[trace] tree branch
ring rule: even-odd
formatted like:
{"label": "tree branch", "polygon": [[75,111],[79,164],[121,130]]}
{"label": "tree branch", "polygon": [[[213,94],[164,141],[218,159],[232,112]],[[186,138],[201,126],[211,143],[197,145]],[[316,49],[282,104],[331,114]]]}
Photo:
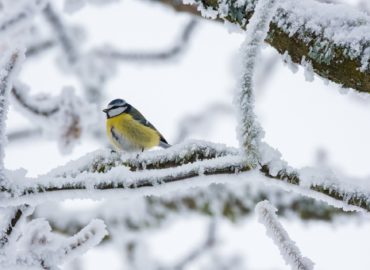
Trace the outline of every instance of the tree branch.
{"label": "tree branch", "polygon": [[288,234],[278,220],[276,213],[278,210],[267,201],[262,201],[256,205],[255,209],[258,216],[258,220],[266,227],[267,235],[272,238],[274,242],[278,247],[282,256],[287,264],[290,265],[292,270],[313,270],[314,263],[308,258],[302,256],[300,251],[295,242],[291,240]]}
{"label": "tree branch", "polygon": [[[313,0],[299,1],[284,0],[280,2],[277,14],[270,25],[270,32],[265,40],[281,54],[288,53],[294,63],[301,64],[303,59],[311,63],[314,72],[318,75],[348,88],[352,88],[360,92],[370,93],[369,47],[370,41],[368,34],[370,30],[370,17],[348,6],[342,5],[333,5],[322,3],[318,3]],[[156,0],[159,2],[172,7],[176,10],[187,12],[198,15],[202,13],[237,25],[242,28],[246,28],[254,10],[254,1],[248,0],[243,4],[239,1],[194,0],[190,2],[196,6],[182,4],[175,0]],[[337,37],[338,30],[342,35]],[[213,13],[206,12],[212,9]],[[340,24],[341,30],[337,29]]]}
{"label": "tree branch", "polygon": [[[58,200],[69,198],[100,198],[112,193],[108,191],[115,190],[115,194],[128,194],[129,190],[143,190],[145,194],[157,195],[161,192],[161,188],[173,183],[186,181],[192,187],[198,187],[216,183],[242,184],[245,179],[254,179],[269,180],[276,184],[285,183],[283,187],[315,199],[319,199],[331,204],[336,202],[335,206],[350,210],[363,209],[370,212],[370,192],[353,185],[343,186],[337,178],[330,174],[312,175],[315,181],[308,181],[307,176],[298,171],[294,171],[282,162],[277,171],[276,160],[270,161],[258,169],[252,170],[241,155],[223,155],[231,149],[226,147],[221,151],[222,146],[218,145],[217,153],[219,157],[207,159],[212,151],[208,152],[212,148],[216,148],[214,144],[210,144],[210,149],[205,146],[205,142],[200,143],[200,147],[195,143],[177,145],[169,149],[146,152],[142,153],[136,160],[133,159],[134,155],[124,157],[120,162],[115,155],[110,155],[108,151],[88,155],[80,160],[70,163],[66,167],[57,169],[46,175],[35,179],[26,179],[22,183],[18,183],[9,188],[2,187],[3,195],[0,201],[0,205],[18,205],[24,203],[38,204],[45,201]],[[186,160],[195,162],[184,164],[183,158],[188,153]],[[203,153],[204,160],[199,159],[199,153]],[[238,181],[234,181],[231,176],[235,176]],[[140,170],[139,168],[148,168],[153,168]],[[214,176],[228,176],[219,178]],[[104,160],[101,164],[98,160]]]}

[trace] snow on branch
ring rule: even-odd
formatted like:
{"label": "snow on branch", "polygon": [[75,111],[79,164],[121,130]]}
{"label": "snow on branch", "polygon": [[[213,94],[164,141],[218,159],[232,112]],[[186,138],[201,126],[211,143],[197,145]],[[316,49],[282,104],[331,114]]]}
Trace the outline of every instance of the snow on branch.
{"label": "snow on branch", "polygon": [[31,21],[35,15],[36,15],[46,6],[47,0],[24,0],[22,1],[12,1],[17,3],[12,3],[9,0],[7,3],[3,3],[3,8],[1,12],[0,27],[0,35],[7,35],[16,32],[21,29]]}
{"label": "snow on branch", "polygon": [[70,28],[65,23],[59,13],[55,10],[50,3],[44,10],[44,16],[55,34],[55,38],[60,46],[62,53],[62,62],[61,66],[65,72],[76,75],[82,86],[85,92],[86,99],[99,107],[102,100],[102,96],[103,86],[107,79],[114,74],[114,64],[106,59],[99,58],[91,52],[86,53],[82,53]]}
{"label": "snow on branch", "polygon": [[94,219],[84,228],[79,232],[72,237],[68,238],[61,242],[59,250],[55,254],[55,259],[58,263],[75,258],[79,256],[87,251],[91,248],[99,244],[108,234],[107,229],[106,231],[106,226],[102,220]]}
{"label": "snow on branch", "polygon": [[14,77],[17,71],[18,71],[18,67],[24,58],[23,53],[17,50],[10,54],[6,54],[4,58],[5,58],[4,63],[1,64],[0,77],[0,182],[5,182],[4,167],[4,147],[6,142],[5,129],[5,121],[7,116],[8,106],[8,98],[10,90],[12,86]]}
{"label": "snow on branch", "polygon": [[[131,196],[141,190],[141,195],[158,195],[168,192],[167,186],[171,190],[186,190],[191,187],[204,187],[214,183],[220,183],[234,185],[241,185],[246,181],[253,179],[254,182],[260,179],[262,183],[273,183],[281,188],[290,190],[317,199],[346,210],[358,210],[363,209],[370,212],[370,190],[356,184],[356,179],[348,179],[345,184],[341,183],[341,176],[336,177],[328,172],[318,173],[314,170],[310,173],[307,169],[300,171],[295,171],[280,160],[264,160],[264,165],[260,168],[252,170],[242,155],[236,150],[220,145],[211,144],[207,147],[208,142],[199,142],[199,147],[197,142],[193,142],[180,144],[174,147],[141,153],[137,161],[132,154],[118,159],[116,154],[110,154],[109,150],[95,152],[87,155],[79,160],[70,162],[67,166],[56,169],[45,175],[35,178],[24,178],[10,172],[8,177],[13,178],[12,185],[8,188],[3,186],[0,201],[1,206],[17,205],[26,203],[31,205],[70,198],[100,198],[113,195],[120,196]],[[184,154],[190,163],[184,163]],[[231,151],[233,154],[224,154]],[[144,166],[150,166],[149,170]],[[183,183],[176,186],[175,183]],[[271,152],[268,156],[272,156]]]}
{"label": "snow on branch", "polygon": [[267,235],[272,238],[274,242],[278,247],[282,256],[287,264],[290,265],[292,270],[312,270],[314,265],[312,261],[307,258],[302,256],[300,251],[296,245],[294,241],[291,240],[288,234],[278,220],[276,213],[277,209],[268,201],[262,201],[256,205],[255,209],[258,216],[258,220],[266,227]]}
{"label": "snow on branch", "polygon": [[[49,223],[43,219],[35,219],[29,222],[25,222],[17,228],[18,232],[17,237],[12,237],[11,247],[0,250],[0,268],[5,269],[59,269],[58,266],[86,252],[86,251],[100,243],[107,234],[106,227],[104,223],[100,220],[93,220],[90,223],[74,236],[65,238],[56,233],[52,233]],[[32,211],[27,212],[32,213]]]}
{"label": "snow on branch", "polygon": [[50,221],[53,229],[65,234],[72,234],[79,230],[90,220],[94,218],[102,219],[110,229],[114,239],[116,231],[119,235],[123,231],[136,232],[142,229],[157,228],[167,224],[169,220],[176,216],[192,213],[209,217],[214,216],[223,217],[233,222],[243,220],[253,213],[254,206],[262,200],[268,199],[279,208],[280,214],[289,219],[297,218],[303,220],[320,220],[328,222],[334,222],[342,216],[346,216],[348,220],[359,220],[361,216],[352,212],[346,212],[313,199],[303,197],[296,193],[283,191],[280,187],[268,185],[251,180],[237,188],[227,185],[212,185],[202,188],[179,191],[175,193],[144,197],[124,199],[125,208],[122,207],[123,200],[107,200],[99,206],[89,210],[67,210],[55,204],[45,204],[37,207],[33,217],[43,217]]}
{"label": "snow on branch", "polygon": [[56,42],[53,40],[44,40],[27,46],[26,57],[27,59],[31,57],[33,57],[55,46]]}
{"label": "snow on branch", "polygon": [[9,242],[13,241],[19,237],[19,233],[14,236],[14,230],[17,230],[20,225],[21,221],[24,221],[25,218],[31,214],[32,214],[33,209],[31,208],[27,205],[23,205],[15,207],[10,207],[6,209],[2,209],[3,219],[0,226],[1,230],[0,235],[0,250],[5,248],[9,243]]}
{"label": "snow on branch", "polygon": [[[370,43],[368,34],[370,30],[370,16],[348,5],[342,4],[337,5],[318,2],[314,0],[297,1],[293,0],[281,0],[276,14],[273,19],[266,41],[278,51],[281,55],[288,54],[294,63],[301,64],[303,58],[310,62],[315,73],[346,88],[352,88],[360,92],[370,93],[370,60],[368,47]],[[168,5],[178,11],[187,12],[208,18],[224,20],[232,30],[248,28],[248,23],[255,9],[255,0],[238,1],[210,0],[185,0],[183,5],[176,1],[158,0],[163,4]]]}
{"label": "snow on branch", "polygon": [[99,119],[97,113],[93,106],[75,95],[74,90],[70,87],[64,87],[59,97],[52,97],[48,95],[31,96],[29,93],[29,88],[23,84],[17,83],[12,89],[11,93],[12,100],[18,110],[28,119],[40,127],[47,136],[57,138],[59,148],[62,153],[69,153],[72,149],[74,145],[78,142],[82,135],[87,133],[86,131],[96,124],[95,119]]}
{"label": "snow on branch", "polygon": [[235,103],[238,109],[239,121],[238,135],[241,148],[243,149],[251,164],[256,164],[260,158],[259,155],[259,146],[263,133],[261,128],[256,120],[256,116],[254,110],[253,76],[254,76],[255,63],[259,54],[260,47],[266,37],[272,17],[276,9],[276,0],[259,0],[255,8],[255,11],[249,23],[245,40],[241,47],[241,66],[242,72],[238,87],[238,92],[235,97]]}
{"label": "snow on branch", "polygon": [[66,56],[69,63],[74,63],[77,61],[78,55],[78,50],[72,38],[58,15],[49,3],[44,10],[44,13],[45,17],[52,27],[63,50]]}

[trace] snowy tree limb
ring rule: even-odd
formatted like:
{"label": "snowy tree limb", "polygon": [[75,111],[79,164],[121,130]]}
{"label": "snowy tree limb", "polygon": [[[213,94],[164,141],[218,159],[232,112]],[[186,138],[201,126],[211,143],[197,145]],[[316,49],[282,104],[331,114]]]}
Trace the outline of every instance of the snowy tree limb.
{"label": "snowy tree limb", "polygon": [[[281,55],[287,52],[294,63],[301,64],[303,59],[309,62],[317,75],[334,82],[347,88],[352,88],[360,92],[370,93],[369,49],[370,41],[367,34],[370,30],[370,17],[346,5],[333,5],[315,2],[314,0],[299,1],[285,0],[279,2],[278,11],[271,24],[269,33],[265,41],[274,47]],[[223,20],[236,25],[243,29],[247,28],[255,7],[255,1],[249,0],[243,2],[237,1],[197,0],[187,2],[195,5],[191,6],[171,0],[158,0],[158,2],[170,6],[178,11],[187,12],[198,15],[202,14],[209,18]],[[343,38],[335,35],[340,32]]]}
{"label": "snowy tree limb", "polygon": [[51,228],[46,220],[42,219],[35,219],[27,223],[24,223],[21,228],[18,228],[18,233],[16,238],[12,239],[12,246],[8,249],[3,250],[0,254],[0,266],[4,269],[59,269],[58,266],[84,253],[92,247],[100,243],[107,234],[106,227],[104,223],[100,220],[93,220],[86,226],[73,236],[65,238],[58,234],[52,233]]}
{"label": "snowy tree limb", "polygon": [[26,56],[26,58],[33,57],[49,49],[54,47],[56,44],[57,43],[53,40],[46,40],[36,43],[35,43],[27,47]]}
{"label": "snowy tree limb", "polygon": [[4,149],[6,140],[5,129],[5,121],[7,116],[8,104],[8,100],[9,92],[12,86],[13,82],[12,82],[14,75],[17,71],[17,67],[22,59],[21,53],[19,51],[15,51],[10,55],[5,55],[5,62],[3,67],[1,67],[0,82],[0,182],[5,182],[4,167]]}
{"label": "snowy tree limb", "polygon": [[37,102],[36,98],[32,100],[26,95],[29,93],[25,93],[21,87],[14,86],[11,91],[12,96],[17,102],[20,106],[26,110],[27,110],[27,114],[32,114],[43,117],[50,117],[55,114],[59,112],[60,109],[58,105],[53,106],[47,105],[49,106],[42,106],[42,104],[49,103],[56,103],[52,101],[45,101],[46,97],[41,101],[43,102]]}
{"label": "snowy tree limb", "polygon": [[9,143],[13,143],[13,142],[31,138],[38,137],[41,135],[41,131],[40,129],[36,129],[28,128],[30,129],[15,130],[11,132],[7,133],[7,138],[9,142]]}
{"label": "snowy tree limb", "polygon": [[3,249],[9,242],[11,236],[15,228],[19,225],[20,221],[31,214],[30,210],[28,205],[21,205],[23,206],[11,207],[10,208],[5,210],[7,212],[6,217],[7,215],[7,220],[2,222],[6,224],[7,224],[6,228],[1,228],[0,237],[0,249]]}
{"label": "snowy tree limb", "polygon": [[314,265],[312,261],[307,258],[302,256],[300,251],[293,241],[290,238],[288,234],[278,220],[276,213],[278,210],[267,201],[262,201],[256,205],[255,209],[258,216],[259,222],[265,225],[268,236],[273,239],[274,242],[278,247],[282,256],[287,264],[290,265],[292,270],[312,270]]}
{"label": "snowy tree limb", "polygon": [[68,60],[68,62],[72,64],[76,62],[78,58],[78,51],[67,30],[59,16],[52,7],[49,3],[45,8],[43,14],[44,12],[45,17],[52,27],[63,50]]}
{"label": "snowy tree limb", "polygon": [[[205,147],[206,143],[193,143],[174,146],[173,149],[152,151],[142,153],[136,161],[133,155],[117,159],[117,155],[110,155],[109,151],[90,154],[80,160],[68,164],[64,167],[54,170],[48,174],[35,179],[27,179],[15,184],[11,187],[2,187],[2,197],[0,201],[0,205],[17,205],[25,203],[37,204],[46,201],[70,198],[100,198],[111,191],[115,190],[115,194],[124,194],[131,190],[145,189],[146,194],[158,194],[160,187],[164,187],[172,183],[186,181],[189,186],[197,187],[207,185],[211,183],[236,183],[231,176],[235,176],[239,179],[238,183],[243,183],[242,178],[253,178],[255,182],[259,179],[274,183],[286,183],[283,187],[316,199],[319,194],[319,199],[332,204],[336,201],[341,203],[335,206],[348,208],[352,210],[361,208],[370,212],[370,192],[354,186],[341,186],[339,179],[329,174],[311,175],[316,181],[308,181],[300,171],[295,171],[285,165],[281,165],[277,171],[273,160],[261,167],[251,171],[251,167],[246,164],[242,155],[237,155],[238,150],[225,147],[218,145],[210,144],[211,150]],[[199,152],[206,158],[201,161]],[[225,152],[233,152],[233,155],[225,155]],[[183,164],[185,160],[195,162]],[[219,157],[206,159],[212,156],[219,155]],[[221,178],[213,178],[217,176],[225,176]],[[212,147],[217,152],[212,153]],[[139,169],[148,167],[152,169]],[[324,181],[331,178],[329,182]]]}
{"label": "snowy tree limb", "polygon": [[238,86],[238,90],[235,96],[234,102],[237,106],[239,119],[238,124],[238,137],[240,146],[243,150],[248,159],[251,164],[257,164],[260,159],[260,152],[259,148],[263,135],[263,131],[258,122],[254,110],[254,95],[253,80],[255,64],[259,54],[260,47],[266,37],[271,20],[276,10],[276,6],[277,4],[275,0],[259,0],[256,6],[255,11],[249,23],[246,33],[246,37],[244,42],[241,46],[240,53],[240,62],[241,73]]}
{"label": "snowy tree limb", "polygon": [[28,23],[36,15],[46,6],[47,0],[33,0],[29,1],[25,1],[10,13],[2,17],[0,21],[0,34],[2,35],[11,33],[18,30]]}
{"label": "snowy tree limb", "polygon": [[68,153],[79,139],[83,133],[86,133],[95,127],[97,117],[92,116],[97,114],[96,109],[88,102],[75,95],[74,89],[68,87],[64,87],[60,95],[56,97],[45,95],[33,96],[29,94],[29,90],[27,86],[17,83],[12,89],[11,95],[13,103],[18,110],[28,119],[40,127],[50,137],[55,137],[58,141],[60,149],[62,153]]}
{"label": "snowy tree limb", "polygon": [[[36,208],[33,218],[44,217],[49,221],[53,229],[67,235],[73,234],[81,229],[90,220],[94,218],[102,219],[110,229],[121,232],[122,230],[135,232],[144,229],[160,227],[175,216],[190,213],[198,214],[208,217],[223,217],[233,222],[237,222],[249,217],[253,212],[255,205],[262,200],[269,200],[278,207],[280,215],[289,219],[294,217],[304,220],[319,220],[333,223],[337,217],[348,216],[352,220],[359,216],[351,212],[346,212],[310,198],[306,198],[291,192],[282,191],[279,187],[267,186],[257,182],[246,183],[236,190],[236,189],[227,185],[212,185],[205,188],[200,188],[171,195],[153,196],[121,201],[107,201],[101,205],[90,210],[67,210],[53,204],[42,205]],[[122,209],[122,202],[126,207]],[[135,207],[135,211],[129,211]]]}

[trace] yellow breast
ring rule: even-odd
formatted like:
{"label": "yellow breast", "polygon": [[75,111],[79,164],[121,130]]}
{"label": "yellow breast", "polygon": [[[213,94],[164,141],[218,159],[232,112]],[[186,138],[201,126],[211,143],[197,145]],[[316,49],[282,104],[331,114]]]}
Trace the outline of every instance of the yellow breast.
{"label": "yellow breast", "polygon": [[153,147],[158,145],[160,140],[160,136],[157,131],[144,125],[132,118],[132,116],[126,113],[124,113],[117,116],[107,119],[106,125],[108,138],[109,138],[111,142],[116,148],[125,150],[122,144],[112,137],[111,129],[113,127],[117,134],[127,141],[135,146],[139,149],[143,148],[145,149]]}

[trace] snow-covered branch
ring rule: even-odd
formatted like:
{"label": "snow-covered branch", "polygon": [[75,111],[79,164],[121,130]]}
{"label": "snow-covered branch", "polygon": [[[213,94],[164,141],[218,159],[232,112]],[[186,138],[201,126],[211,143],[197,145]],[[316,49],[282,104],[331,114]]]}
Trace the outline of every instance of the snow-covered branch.
{"label": "snow-covered branch", "polygon": [[[361,92],[370,92],[369,53],[368,49],[370,41],[368,35],[370,28],[370,17],[352,7],[342,4],[336,5],[318,2],[314,0],[297,1],[291,0],[281,0],[279,4],[278,10],[271,24],[269,34],[265,40],[282,55],[287,53],[295,64],[301,64],[304,58],[312,64],[313,72],[320,76],[347,88],[352,88]],[[203,16],[209,18],[223,20],[234,25],[231,28],[243,29],[248,27],[248,23],[254,11],[256,1],[252,0],[242,1],[226,1],[198,0],[184,1],[185,4],[181,4],[177,1],[167,0],[159,0],[159,2],[170,6],[176,10]]]}
{"label": "snow-covered branch", "polygon": [[[285,188],[348,210],[363,209],[370,212],[370,191],[356,185],[356,179],[348,179],[345,184],[341,183],[341,176],[336,176],[329,172],[310,171],[306,169],[301,171],[294,170],[278,159],[270,160],[265,160],[265,165],[254,170],[247,164],[242,154],[237,154],[238,150],[219,145],[209,144],[205,142],[197,143],[193,142],[180,144],[169,149],[144,152],[136,159],[136,154],[120,157],[115,154],[111,154],[109,150],[94,152],[76,161],[72,161],[64,167],[56,169],[45,175],[34,179],[24,178],[14,181],[9,188],[3,187],[2,197],[0,201],[1,205],[37,204],[47,201],[57,201],[68,198],[101,198],[115,194],[119,197],[131,194],[135,191],[141,190],[148,195],[157,195],[168,192],[165,187],[183,190],[192,187],[203,187],[213,183],[238,184],[251,180],[278,184],[280,188]],[[174,183],[183,183],[183,185],[174,185]],[[15,180],[20,176],[14,175]]]}
{"label": "snow-covered branch", "polygon": [[57,97],[52,97],[48,95],[31,96],[27,86],[18,83],[12,88],[11,95],[13,103],[20,112],[28,119],[40,127],[47,136],[57,138],[61,152],[66,153],[70,152],[76,143],[87,130],[97,122],[95,119],[99,119],[94,107],[75,95],[74,89],[67,87],[63,88],[62,93]]}
{"label": "snow-covered branch", "polygon": [[275,0],[259,0],[255,8],[255,11],[249,23],[245,40],[241,47],[241,54],[240,59],[241,77],[238,86],[238,90],[234,101],[238,110],[239,121],[238,134],[240,146],[243,149],[251,164],[257,164],[260,158],[259,147],[263,134],[263,132],[256,118],[254,111],[254,103],[253,80],[255,64],[259,54],[260,48],[266,37],[273,14],[275,13],[277,4]]}
{"label": "snow-covered branch", "polygon": [[31,44],[32,45],[27,46],[26,57],[28,58],[33,57],[55,46],[56,42],[53,40],[45,40],[40,42]]}
{"label": "snow-covered branch", "polygon": [[44,10],[44,13],[45,17],[52,27],[56,35],[61,47],[65,54],[69,63],[73,64],[74,63],[78,60],[78,50],[72,38],[63,23],[59,16],[52,7],[49,3]]}
{"label": "snow-covered branch", "polygon": [[13,231],[18,227],[22,220],[23,220],[32,213],[32,209],[29,206],[25,205],[21,205],[23,206],[14,207],[10,207],[6,209],[2,209],[3,218],[2,222],[0,240],[0,250],[5,248],[6,245],[9,244],[11,237],[14,241],[17,237],[12,237]]}
{"label": "snow-covered branch", "polygon": [[290,265],[292,270],[312,270],[314,265],[312,261],[307,258],[302,256],[300,251],[293,241],[290,238],[288,234],[278,220],[276,213],[278,210],[267,201],[262,201],[256,205],[256,212],[258,216],[259,221],[266,227],[267,235],[272,238],[274,242],[278,247],[282,256],[287,264]]}
{"label": "snow-covered branch", "polygon": [[15,4],[9,2],[5,5],[14,5],[10,8],[5,6],[2,11],[0,23],[0,35],[7,35],[16,32],[29,23],[34,17],[36,15],[46,6],[47,0],[31,0],[27,1],[19,1]]}
{"label": "snow-covered branch", "polygon": [[5,129],[5,121],[7,117],[9,93],[13,83],[14,76],[18,70],[18,66],[23,59],[22,54],[18,49],[10,54],[6,54],[4,58],[5,58],[4,62],[1,66],[0,81],[0,182],[5,182],[4,167],[4,147],[6,142]]}
{"label": "snow-covered branch", "polygon": [[150,196],[142,198],[132,198],[124,200],[125,208],[122,208],[123,200],[109,200],[90,210],[67,210],[54,204],[48,204],[37,207],[33,217],[45,217],[51,224],[53,229],[67,235],[72,234],[79,230],[90,220],[94,218],[102,219],[111,230],[121,232],[122,230],[134,232],[149,228],[157,228],[167,224],[169,219],[185,214],[192,213],[208,217],[213,216],[222,217],[234,222],[248,218],[253,211],[255,205],[262,200],[268,199],[279,208],[280,215],[289,219],[295,217],[302,220],[319,220],[334,223],[337,217],[346,216],[350,220],[358,220],[359,216],[352,212],[346,212],[316,200],[303,197],[292,192],[287,192],[276,186],[268,185],[254,181],[248,181],[236,189],[232,186],[224,185],[212,185],[202,188],[188,190],[160,196]]}
{"label": "snow-covered branch", "polygon": [[[47,221],[43,219],[35,219],[29,222],[25,222],[17,227],[17,235],[11,239],[10,248],[4,247],[0,250],[0,266],[4,269],[59,269],[58,266],[86,252],[86,251],[100,243],[107,234],[105,224],[100,220],[93,220],[77,234],[69,238],[65,238],[57,234],[51,232],[51,228]],[[31,209],[28,214],[32,213]]]}
{"label": "snow-covered branch", "polygon": [[86,99],[99,107],[101,105],[103,86],[108,77],[112,75],[113,64],[105,61],[92,53],[82,53],[80,48],[77,43],[70,28],[66,26],[65,22],[50,3],[44,10],[44,15],[51,28],[55,34],[55,37],[63,53],[62,61],[64,59],[64,71],[65,71],[77,76],[85,92]]}

